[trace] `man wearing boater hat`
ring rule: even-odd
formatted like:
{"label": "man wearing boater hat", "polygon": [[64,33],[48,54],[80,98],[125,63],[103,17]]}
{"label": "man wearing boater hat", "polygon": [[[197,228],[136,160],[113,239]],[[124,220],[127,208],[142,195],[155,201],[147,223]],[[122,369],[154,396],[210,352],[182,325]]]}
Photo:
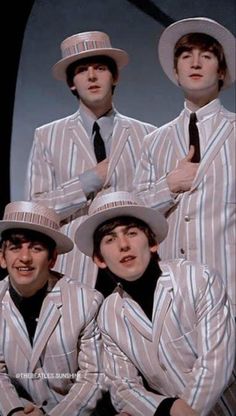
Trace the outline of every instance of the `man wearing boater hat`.
{"label": "man wearing boater hat", "polygon": [[[104,364],[108,384],[116,411],[124,411],[133,416],[222,416],[222,404],[227,407],[230,415],[234,415],[236,406],[236,391],[228,388],[234,360],[235,348],[235,328],[232,307],[218,272],[205,265],[180,259],[167,262],[158,261],[157,247],[166,238],[168,226],[165,217],[158,211],[144,206],[128,192],[115,192],[99,196],[90,205],[89,216],[79,228],[75,236],[75,241],[81,251],[92,257],[99,267],[105,270],[110,279],[117,283],[117,289],[104,300],[99,313],[98,320],[105,348]],[[170,228],[168,233],[173,234]]]}
{"label": "man wearing boater hat", "polygon": [[102,375],[100,362],[101,346],[100,334],[95,319],[103,296],[96,291],[60,275],[52,270],[58,254],[69,252],[73,246],[73,242],[59,230],[59,217],[54,210],[45,207],[36,202],[11,202],[6,206],[4,216],[0,222],[1,244],[2,251],[1,266],[8,269],[9,274],[0,284],[0,416],[22,416],[26,414],[37,416],[45,414],[55,416],[91,415],[101,394]]}
{"label": "man wearing boater hat", "polygon": [[168,218],[169,227],[173,231],[160,246],[161,259],[180,258],[206,263],[218,269],[223,279],[229,295],[234,305],[236,304],[235,235],[236,222],[235,195],[236,186],[235,177],[235,151],[236,145],[235,114],[228,111],[223,107],[218,97],[220,91],[229,87],[235,80],[235,38],[225,27],[208,18],[197,17],[178,21],[164,30],[159,42],[159,59],[163,69],[171,81],[182,89],[185,97],[184,109],[176,119],[161,127],[145,138],[140,163],[137,169],[135,188],[139,190],[139,195],[147,205],[161,209]]}
{"label": "man wearing boater hat", "polygon": [[[120,114],[114,107],[112,102],[113,92],[118,82],[120,69],[128,63],[128,54],[123,50],[112,47],[108,35],[98,31],[93,31],[76,34],[65,39],[61,45],[62,59],[53,66],[53,74],[56,79],[66,82],[72,92],[79,100],[79,110],[74,114],[36,129],[32,150],[29,160],[26,189],[26,199],[39,200],[44,200],[48,206],[56,209],[64,226],[63,231],[73,239],[75,231],[80,223],[84,220],[89,205],[94,196],[104,188],[111,187],[115,189],[130,189],[134,175],[136,165],[140,155],[141,144],[144,136],[155,129],[155,127]],[[83,256],[76,247],[70,253],[59,257],[55,269],[85,282],[94,287],[97,276],[97,268],[90,259]]]}

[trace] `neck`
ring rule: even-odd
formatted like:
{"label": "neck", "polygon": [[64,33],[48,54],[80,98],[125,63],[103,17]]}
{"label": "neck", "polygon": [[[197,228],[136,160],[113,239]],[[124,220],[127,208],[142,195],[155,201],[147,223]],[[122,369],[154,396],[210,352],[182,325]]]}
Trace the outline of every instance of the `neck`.
{"label": "neck", "polygon": [[96,119],[97,119],[103,116],[109,112],[112,108],[112,101],[107,102],[102,105],[96,106],[95,104],[88,107],[86,104],[81,101],[80,106],[82,106],[85,110],[87,112],[96,117]]}
{"label": "neck", "polygon": [[187,106],[191,111],[195,111],[203,107],[208,104],[219,96],[215,93],[210,95],[204,96],[200,95],[198,96],[189,94],[185,94],[185,98]]}
{"label": "neck", "polygon": [[143,310],[150,320],[152,319],[152,314],[154,295],[157,281],[159,277],[162,273],[157,260],[152,258],[151,259],[146,269],[141,277],[136,280],[131,282],[124,279],[118,277],[109,272],[111,278],[121,285],[126,292],[136,301]]}

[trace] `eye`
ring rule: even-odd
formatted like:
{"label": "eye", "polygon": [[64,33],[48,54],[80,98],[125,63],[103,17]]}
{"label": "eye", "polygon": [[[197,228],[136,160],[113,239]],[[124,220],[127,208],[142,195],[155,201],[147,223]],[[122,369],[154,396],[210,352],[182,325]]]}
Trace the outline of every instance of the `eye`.
{"label": "eye", "polygon": [[136,236],[138,234],[138,230],[133,228],[134,229],[130,229],[127,231],[127,235],[130,237]]}
{"label": "eye", "polygon": [[108,244],[112,243],[115,239],[116,238],[112,235],[108,235],[106,236],[105,236],[103,240],[104,244]]}
{"label": "eye", "polygon": [[36,253],[44,251],[45,249],[42,245],[38,244],[34,244],[33,246],[32,244],[31,251],[35,253]]}
{"label": "eye", "polygon": [[191,53],[189,52],[183,52],[181,56],[182,59],[186,59],[190,57],[191,55]]}
{"label": "eye", "polygon": [[212,59],[212,54],[208,52],[204,52],[202,55],[202,57],[206,58],[204,59],[210,59],[208,60]]}
{"label": "eye", "polygon": [[86,71],[87,71],[88,67],[86,66],[78,66],[75,70],[74,75],[76,75],[80,73],[82,73]]}
{"label": "eye", "polygon": [[10,245],[7,247],[9,251],[16,252],[20,250],[20,246],[18,245],[12,245],[14,244]]}

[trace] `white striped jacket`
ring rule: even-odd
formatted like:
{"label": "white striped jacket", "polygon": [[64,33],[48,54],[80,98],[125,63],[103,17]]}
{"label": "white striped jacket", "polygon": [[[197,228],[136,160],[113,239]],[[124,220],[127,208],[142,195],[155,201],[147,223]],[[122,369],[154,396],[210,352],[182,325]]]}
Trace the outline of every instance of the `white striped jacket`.
{"label": "white striped jacket", "polygon": [[24,400],[19,397],[13,385],[17,383],[25,389],[37,406],[42,406],[49,416],[83,416],[91,414],[98,398],[100,398],[103,379],[100,362],[101,348],[100,332],[95,319],[102,300],[102,295],[93,289],[66,278],[62,278],[54,285],[53,278],[50,284],[52,288],[44,300],[40,314],[32,347],[29,340],[27,329],[23,318],[10,297],[8,286],[8,278],[0,282],[0,415],[5,416],[13,409],[24,405]]}
{"label": "white striped jacket", "polygon": [[[75,114],[40,127],[36,131],[28,166],[26,185],[26,199],[44,201],[46,205],[55,209],[59,214],[64,225],[62,231],[73,239],[75,232],[79,225],[84,219],[91,201],[87,199],[82,189],[78,176],[85,171],[94,167],[97,163],[91,141],[84,128],[79,110]],[[109,186],[113,190],[130,190],[131,188],[137,162],[140,158],[140,150],[144,136],[154,130],[154,126],[122,115],[116,112],[114,120],[114,126],[107,178],[104,188]],[[72,252],[59,256],[56,265],[56,270],[94,287],[97,274],[97,268],[91,259],[83,255],[75,246]]]}
{"label": "white striped jacket", "polygon": [[[188,139],[186,139],[186,127],[184,123],[184,111],[174,120],[156,130],[145,138],[140,163],[137,168],[136,177],[134,183],[134,188],[147,205],[161,210],[167,214],[169,225],[169,234],[158,250],[162,260],[177,258],[182,258],[208,264],[212,267],[217,268],[221,274],[232,302],[236,305],[236,263],[235,259],[236,249],[236,168],[235,164],[236,144],[235,115],[223,108],[219,101],[216,112],[212,114],[214,126],[211,137],[205,138],[207,145],[202,155],[200,165],[190,191],[175,195],[171,194],[166,181],[166,174],[176,167],[178,161],[186,156],[188,152]],[[203,125],[199,122],[200,136],[205,134]]]}
{"label": "white striped jacket", "polygon": [[[112,294],[105,299],[101,307],[98,318],[98,323],[103,337],[105,353],[105,361],[104,365],[111,394],[117,411],[125,411],[134,416],[153,416],[161,401],[168,397],[178,397],[184,400],[202,416],[207,416],[228,384],[233,367],[235,352],[235,329],[232,308],[219,275],[205,266],[182,260],[176,260],[172,262],[160,262],[160,266],[163,273],[157,282],[154,298],[152,321],[150,321],[138,304],[125,293],[119,291]],[[149,392],[143,387],[139,372],[143,375],[149,385],[155,392]],[[234,414],[236,403],[236,397],[234,397],[230,415]]]}

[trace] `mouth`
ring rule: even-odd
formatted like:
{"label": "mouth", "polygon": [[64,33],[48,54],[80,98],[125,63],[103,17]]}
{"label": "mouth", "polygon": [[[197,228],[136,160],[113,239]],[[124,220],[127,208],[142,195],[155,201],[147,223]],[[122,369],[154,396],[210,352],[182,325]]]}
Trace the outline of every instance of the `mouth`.
{"label": "mouth", "polygon": [[16,270],[21,274],[25,274],[23,275],[30,273],[35,269],[32,267],[20,266],[22,267],[16,267]]}
{"label": "mouth", "polygon": [[120,260],[121,265],[122,264],[129,264],[135,260],[136,258],[135,256],[129,255],[124,257]]}
{"label": "mouth", "polygon": [[95,91],[95,92],[99,90],[100,88],[100,87],[96,85],[93,85],[89,87],[88,90],[91,91]]}
{"label": "mouth", "polygon": [[203,77],[201,74],[195,73],[193,74],[191,74],[190,77],[192,79],[199,79]]}

